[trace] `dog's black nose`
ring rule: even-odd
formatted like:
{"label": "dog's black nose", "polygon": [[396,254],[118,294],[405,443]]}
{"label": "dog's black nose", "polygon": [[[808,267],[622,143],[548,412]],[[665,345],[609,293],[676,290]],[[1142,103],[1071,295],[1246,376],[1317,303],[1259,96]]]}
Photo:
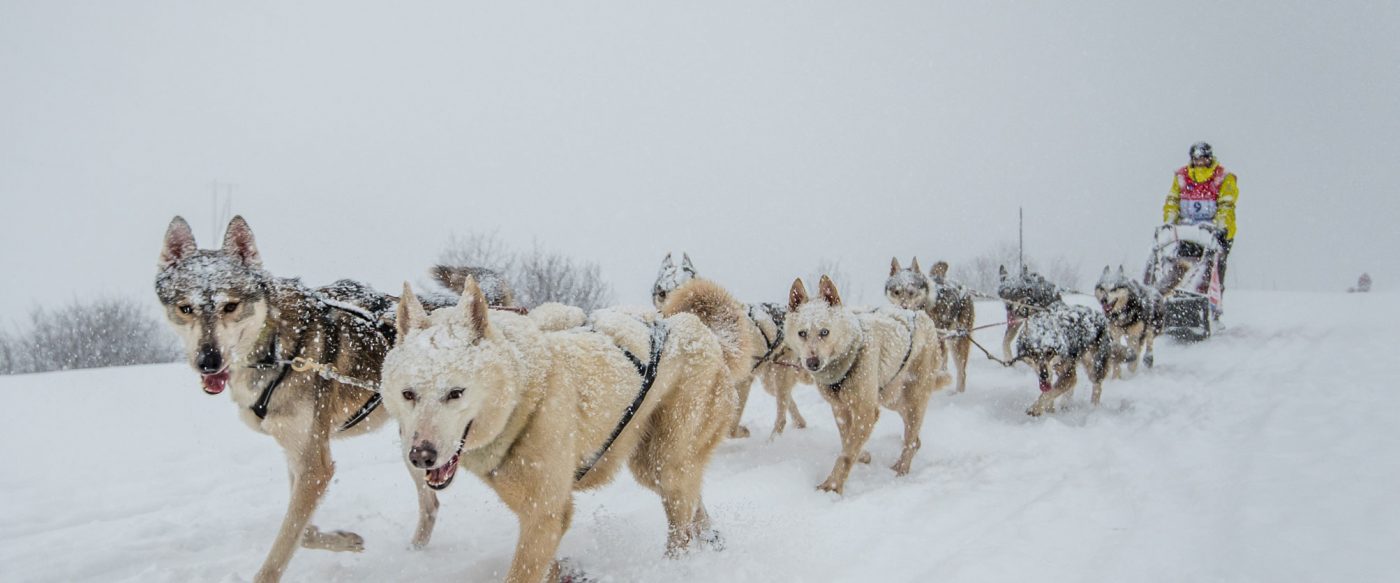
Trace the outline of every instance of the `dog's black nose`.
{"label": "dog's black nose", "polygon": [[813,356],[807,358],[805,362],[807,368],[811,371],[816,372],[820,367],[820,362],[819,358]]}
{"label": "dog's black nose", "polygon": [[198,356],[197,365],[201,373],[208,374],[212,374],[220,372],[223,368],[222,356],[218,350],[211,345],[206,345],[200,348]]}
{"label": "dog's black nose", "polygon": [[409,454],[410,461],[416,468],[426,469],[430,468],[434,465],[437,456],[437,452],[434,446],[429,443],[426,442],[412,447]]}

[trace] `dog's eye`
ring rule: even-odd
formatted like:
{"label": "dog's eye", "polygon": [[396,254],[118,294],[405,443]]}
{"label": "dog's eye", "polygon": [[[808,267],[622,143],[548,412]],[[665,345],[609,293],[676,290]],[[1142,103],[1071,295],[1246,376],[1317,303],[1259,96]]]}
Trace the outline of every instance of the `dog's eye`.
{"label": "dog's eye", "polygon": [[801,330],[797,333],[799,337],[804,339],[807,338],[808,334],[806,330]]}
{"label": "dog's eye", "polygon": [[401,394],[404,400],[412,402],[416,399],[416,394],[411,390],[403,390]]}
{"label": "dog's eye", "polygon": [[464,393],[464,389],[460,388],[453,388],[446,396],[446,400],[453,400],[458,399],[462,397]]}
{"label": "dog's eye", "polygon": [[223,305],[222,311],[226,314],[230,314],[236,311],[240,304],[237,302],[230,302]]}
{"label": "dog's eye", "polygon": [[821,329],[819,332],[819,336],[823,338],[825,338],[829,336],[829,330],[827,329]]}
{"label": "dog's eye", "polygon": [[187,305],[180,305],[178,309],[179,309],[180,313],[185,314],[192,314],[193,310],[192,306],[185,304]]}

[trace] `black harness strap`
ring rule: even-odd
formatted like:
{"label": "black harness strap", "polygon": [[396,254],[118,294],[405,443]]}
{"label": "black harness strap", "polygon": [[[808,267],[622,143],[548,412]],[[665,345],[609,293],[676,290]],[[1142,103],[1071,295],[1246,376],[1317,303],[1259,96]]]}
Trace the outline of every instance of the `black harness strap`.
{"label": "black harness strap", "polygon": [[625,429],[644,401],[656,378],[661,353],[669,333],[668,326],[662,321],[656,321],[651,326],[650,354],[649,361],[645,364],[628,350],[620,348],[625,356],[631,361],[641,378],[641,388],[634,400],[625,410],[618,424],[599,450],[594,453],[584,465],[576,470],[575,481],[581,480],[596,464]]}
{"label": "black harness strap", "polygon": [[760,335],[764,340],[766,351],[762,356],[756,358],[751,370],[755,370],[765,362],[769,360],[783,342],[783,332],[782,325],[775,321],[776,335],[776,339],[770,339],[759,322],[759,318],[755,316],[755,310],[762,306],[752,305],[749,308],[749,318],[758,330]]}
{"label": "black harness strap", "polygon": [[[265,370],[278,367],[279,371],[277,375],[260,393],[258,398],[249,409],[261,420],[265,419],[268,407],[274,391],[285,379],[287,375],[291,370],[289,363],[280,359],[280,338],[274,330],[267,355],[265,359],[252,365],[251,368]],[[294,353],[299,351],[300,345],[294,351]]]}
{"label": "black harness strap", "polygon": [[367,402],[348,420],[339,429],[339,431],[345,431],[355,426],[369,416],[382,402],[382,394],[375,392]]}
{"label": "black harness strap", "polygon": [[[917,322],[917,314],[911,312],[909,318],[909,332],[910,336],[909,345],[899,367],[890,380],[878,387],[878,391],[881,391],[902,372],[911,356],[914,347]],[[826,386],[829,390],[839,393],[849,376],[851,371],[855,369],[859,359],[859,352],[843,377],[835,383]]]}

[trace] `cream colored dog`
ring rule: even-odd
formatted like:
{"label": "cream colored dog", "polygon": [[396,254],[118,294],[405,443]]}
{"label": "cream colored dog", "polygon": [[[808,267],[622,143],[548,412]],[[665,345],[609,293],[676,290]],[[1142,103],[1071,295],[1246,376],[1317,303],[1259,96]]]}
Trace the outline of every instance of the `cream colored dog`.
{"label": "cream colored dog", "polygon": [[949,384],[951,379],[943,366],[940,342],[931,319],[924,312],[889,308],[859,314],[843,305],[835,285],[827,276],[821,277],[817,298],[810,298],[801,279],[795,280],[789,294],[790,313],[786,323],[786,341],[816,382],[816,386],[832,408],[842,442],[842,450],[829,476],[817,488],[841,494],[854,462],[869,462],[869,453],[864,451],[882,406],[898,413],[904,421],[904,443],[900,457],[892,468],[898,476],[909,473],[913,457],[921,445],[919,434],[931,393]]}
{"label": "cream colored dog", "polygon": [[743,314],[720,307],[701,317],[683,312],[649,325],[620,313],[596,312],[591,327],[545,333],[527,317],[487,309],[486,299],[474,280],[467,279],[459,306],[427,315],[407,284],[397,317],[400,341],[386,357],[382,388],[385,406],[398,421],[406,458],[432,489],[447,488],[459,467],[479,476],[521,521],[518,543],[506,582],[534,583],[559,577],[554,555],[572,517],[572,492],[608,484],[625,460],[638,482],[660,494],[669,526],[666,552],[672,557],[699,540],[717,542],[701,499],[704,469],[738,413],[732,378],[743,350],[727,331],[736,329]]}

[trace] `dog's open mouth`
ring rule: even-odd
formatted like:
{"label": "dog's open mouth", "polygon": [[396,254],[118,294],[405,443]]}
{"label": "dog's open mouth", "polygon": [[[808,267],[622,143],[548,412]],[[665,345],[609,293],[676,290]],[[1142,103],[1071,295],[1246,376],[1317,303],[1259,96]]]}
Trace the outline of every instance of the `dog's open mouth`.
{"label": "dog's open mouth", "polygon": [[462,437],[459,441],[457,450],[445,464],[437,468],[425,470],[426,476],[425,480],[428,486],[435,490],[441,490],[450,485],[456,475],[463,445],[473,422],[469,422],[464,430]]}
{"label": "dog's open mouth", "polygon": [[230,375],[229,370],[225,369],[217,373],[201,375],[202,388],[208,395],[216,395],[222,393],[227,385]]}

